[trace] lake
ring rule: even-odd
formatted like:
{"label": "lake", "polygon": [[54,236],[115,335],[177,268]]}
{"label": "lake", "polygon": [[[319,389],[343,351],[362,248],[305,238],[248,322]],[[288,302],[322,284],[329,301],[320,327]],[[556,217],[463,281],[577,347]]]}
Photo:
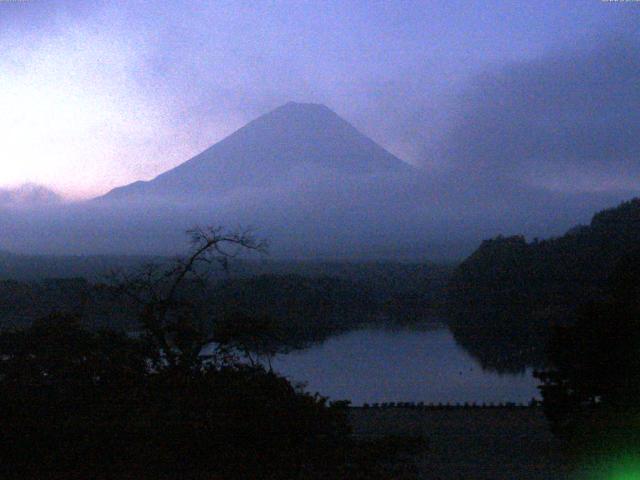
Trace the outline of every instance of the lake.
{"label": "lake", "polygon": [[317,392],[334,400],[349,399],[355,405],[379,402],[472,403],[529,402],[533,397],[538,398],[537,381],[529,370],[521,374],[501,374],[482,370],[480,364],[460,347],[446,327],[425,330],[405,329],[396,330],[382,329],[368,329],[349,332],[329,339],[323,343],[305,350],[278,356],[273,362],[273,369],[296,382],[305,382],[307,391],[313,393]]}

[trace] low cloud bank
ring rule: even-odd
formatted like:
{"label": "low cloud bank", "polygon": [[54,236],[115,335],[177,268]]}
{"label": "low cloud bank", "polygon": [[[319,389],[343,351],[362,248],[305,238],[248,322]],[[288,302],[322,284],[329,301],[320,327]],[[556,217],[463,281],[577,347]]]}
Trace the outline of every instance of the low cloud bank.
{"label": "low cloud bank", "polygon": [[458,120],[445,142],[444,150],[453,176],[465,176],[479,182],[490,182],[500,190],[504,184],[523,184],[564,191],[640,190],[640,109],[636,108],[640,103],[640,36],[636,34],[603,35],[597,42],[569,50],[557,51],[532,61],[514,63],[478,77],[460,99],[462,107]]}

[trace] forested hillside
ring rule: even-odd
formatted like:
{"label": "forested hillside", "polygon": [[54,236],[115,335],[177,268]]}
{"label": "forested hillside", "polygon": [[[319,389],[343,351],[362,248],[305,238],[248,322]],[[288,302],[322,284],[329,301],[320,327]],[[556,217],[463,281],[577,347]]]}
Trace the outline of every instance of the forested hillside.
{"label": "forested hillside", "polygon": [[640,199],[636,198],[618,206],[595,214],[589,226],[577,226],[560,237],[539,241],[527,242],[523,236],[501,237],[484,241],[476,251],[455,270],[448,288],[451,323],[456,339],[481,360],[488,367],[515,371],[529,365],[540,364],[543,360],[549,324],[571,322],[577,306],[602,297],[606,283],[618,261],[640,245]]}
{"label": "forested hillside", "polygon": [[[185,288],[181,295],[187,303],[195,305],[204,321],[211,325],[221,319],[268,317],[277,323],[286,340],[301,346],[323,340],[328,336],[373,323],[384,325],[408,324],[419,325],[429,321],[442,301],[446,284],[450,274],[450,268],[424,265],[374,263],[370,264],[290,263],[239,263],[233,265],[229,274],[214,270],[204,288],[193,289]],[[121,295],[111,279],[94,271],[89,280],[80,277],[40,279],[31,281],[0,280],[0,326],[26,326],[38,319],[59,313],[81,317],[85,325],[91,328],[108,328],[124,331],[139,330],[140,307],[125,295]],[[40,272],[67,273],[68,269],[51,261],[50,267],[62,267],[61,271],[40,268]],[[24,257],[21,267],[32,264],[37,271],[39,264],[31,257]],[[84,264],[89,269],[97,265],[89,257]],[[129,271],[137,269],[129,265]]]}

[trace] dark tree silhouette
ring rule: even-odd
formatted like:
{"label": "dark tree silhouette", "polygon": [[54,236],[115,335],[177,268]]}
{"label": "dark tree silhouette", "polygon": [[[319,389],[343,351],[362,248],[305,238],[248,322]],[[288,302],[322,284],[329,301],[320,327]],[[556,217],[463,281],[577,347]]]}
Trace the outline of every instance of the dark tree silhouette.
{"label": "dark tree silhouette", "polygon": [[295,340],[283,323],[268,315],[249,315],[237,312],[232,315],[228,315],[216,321],[213,327],[212,339],[224,350],[228,349],[231,354],[238,351],[254,366],[260,365],[263,360],[267,362],[270,372],[272,369],[272,360],[278,354],[286,353],[303,347],[303,343]]}
{"label": "dark tree silhouette", "polygon": [[618,446],[620,442],[639,447],[640,425],[636,422],[640,411],[640,354],[640,251],[636,250],[621,259],[610,278],[607,294],[603,300],[584,305],[578,310],[576,322],[572,325],[554,327],[549,347],[550,368],[536,374],[543,382],[541,390],[545,412],[555,433],[571,442]]}
{"label": "dark tree silhouette", "polygon": [[[329,402],[318,394],[310,395],[256,362],[251,366],[222,351],[210,356],[201,355],[202,347],[210,342],[214,331],[202,324],[211,319],[200,312],[192,290],[205,287],[208,263],[219,262],[223,264],[243,250],[263,251],[266,245],[247,234],[226,234],[221,229],[193,230],[191,254],[168,265],[150,266],[133,273],[115,275],[117,289],[140,305],[142,336],[135,338],[111,331],[86,330],[79,317],[66,314],[47,317],[25,328],[0,331],[0,478],[15,479],[67,479],[71,478],[120,479],[250,479],[399,478],[392,459],[404,449],[381,440],[371,445],[351,439],[347,416],[348,402]],[[259,320],[225,332],[227,342],[270,355],[279,341],[270,321]]]}
{"label": "dark tree silhouette", "polygon": [[0,338],[0,443],[0,467],[3,478],[298,478],[307,471],[310,477],[331,475],[331,469],[344,465],[344,452],[348,445],[348,431],[344,407],[298,391],[285,379],[263,369],[225,362],[208,363],[189,369],[168,365],[161,369],[151,368],[148,360],[156,355],[154,346],[145,341],[110,332],[91,332],[83,329],[75,317],[51,317],[36,323],[28,329],[1,333]]}
{"label": "dark tree silhouette", "polygon": [[162,352],[164,361],[172,366],[197,364],[203,347],[212,341],[210,319],[204,318],[198,309],[203,303],[194,301],[194,297],[204,293],[211,264],[215,263],[223,268],[228,269],[229,260],[246,251],[266,252],[268,243],[255,237],[250,231],[228,232],[220,227],[196,228],[188,232],[191,238],[191,251],[185,258],[178,258],[168,264],[147,264],[133,273],[125,271],[113,272],[110,276],[110,282],[120,294],[128,296],[140,307],[140,325]]}

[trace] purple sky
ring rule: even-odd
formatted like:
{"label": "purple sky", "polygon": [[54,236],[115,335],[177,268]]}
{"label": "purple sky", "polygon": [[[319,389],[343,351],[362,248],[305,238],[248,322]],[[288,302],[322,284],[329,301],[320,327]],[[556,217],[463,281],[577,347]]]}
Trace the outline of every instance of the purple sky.
{"label": "purple sky", "polygon": [[[626,187],[639,162],[640,142],[632,138],[639,113],[626,113],[640,96],[640,42],[633,30],[640,22],[640,2],[566,1],[374,1],[262,2],[173,0],[169,2],[27,0],[0,4],[0,187],[13,187],[29,181],[46,185],[70,197],[87,197],[138,179],[148,179],[184,161],[262,113],[290,100],[324,103],[399,157],[437,172],[464,167],[497,169],[554,188]],[[563,182],[567,171],[577,173],[573,182]],[[550,118],[561,123],[556,132],[549,128]]]}

